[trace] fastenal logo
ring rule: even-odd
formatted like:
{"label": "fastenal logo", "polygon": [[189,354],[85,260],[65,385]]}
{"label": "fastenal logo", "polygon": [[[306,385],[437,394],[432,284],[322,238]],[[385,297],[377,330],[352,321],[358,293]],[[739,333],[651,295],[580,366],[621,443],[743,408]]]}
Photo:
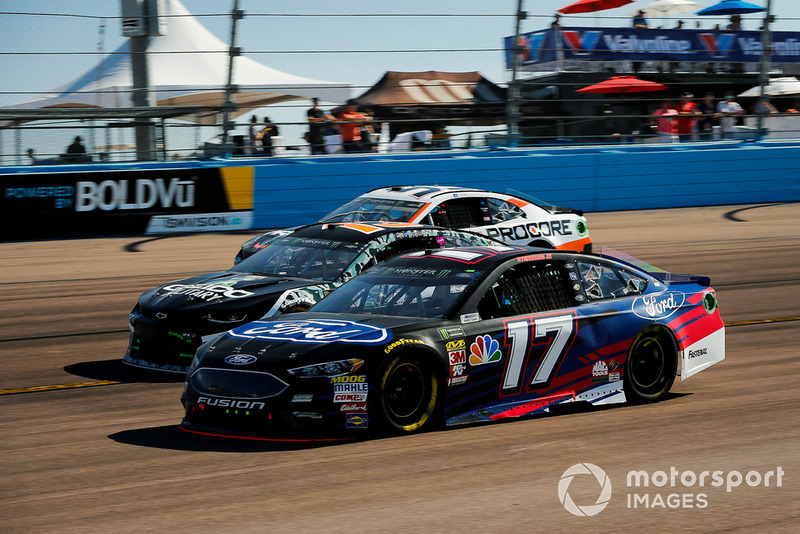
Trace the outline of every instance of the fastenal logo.
{"label": "fastenal logo", "polygon": [[[594,516],[603,510],[607,505],[611,497],[612,488],[610,480],[604,470],[593,464],[589,463],[580,463],[569,467],[563,474],[559,482],[558,489],[558,495],[560,501],[567,511],[577,516]],[[581,506],[575,504],[568,492],[569,487],[574,477],[580,475],[593,475],[597,481],[601,488],[600,494],[594,504]]]}

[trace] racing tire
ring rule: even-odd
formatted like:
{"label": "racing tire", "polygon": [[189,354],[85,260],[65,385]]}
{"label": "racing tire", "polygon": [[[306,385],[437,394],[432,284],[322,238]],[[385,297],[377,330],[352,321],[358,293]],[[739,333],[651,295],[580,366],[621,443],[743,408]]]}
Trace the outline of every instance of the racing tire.
{"label": "racing tire", "polygon": [[390,432],[404,434],[420,432],[431,429],[438,425],[440,417],[440,406],[441,388],[438,374],[433,366],[428,360],[416,355],[407,354],[395,357],[385,367],[380,375],[378,410],[381,420]]}
{"label": "racing tire", "polygon": [[674,338],[671,334],[660,328],[650,328],[642,331],[633,342],[626,361],[623,382],[627,400],[634,403],[643,403],[656,402],[663,399],[668,393],[675,380],[678,362],[678,348]]}

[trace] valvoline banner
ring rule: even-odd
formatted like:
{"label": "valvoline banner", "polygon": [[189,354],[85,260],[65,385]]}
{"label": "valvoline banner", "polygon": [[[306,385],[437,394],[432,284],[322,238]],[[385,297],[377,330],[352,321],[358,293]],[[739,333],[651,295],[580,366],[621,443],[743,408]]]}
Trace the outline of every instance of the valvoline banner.
{"label": "valvoline banner", "polygon": [[[676,61],[752,63],[760,61],[762,51],[761,32],[755,31],[697,30],[670,30],[635,28],[562,27],[521,34],[519,44],[522,50],[520,54],[518,69],[559,60],[654,61]],[[800,62],[800,32],[772,32],[772,62]],[[514,36],[504,38],[507,70],[512,68]]]}

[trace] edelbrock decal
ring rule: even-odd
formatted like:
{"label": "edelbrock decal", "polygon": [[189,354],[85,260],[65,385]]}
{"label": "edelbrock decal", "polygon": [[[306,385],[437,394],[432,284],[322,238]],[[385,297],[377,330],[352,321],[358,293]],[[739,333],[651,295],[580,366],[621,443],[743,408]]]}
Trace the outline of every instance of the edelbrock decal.
{"label": "edelbrock decal", "polygon": [[303,320],[264,322],[258,321],[244,325],[228,332],[230,336],[240,338],[298,342],[303,343],[346,343],[370,345],[383,343],[391,339],[391,333],[386,329],[366,324],[343,320],[329,319],[315,319],[313,320]]}
{"label": "edelbrock decal", "polygon": [[663,293],[650,295],[644,295],[636,298],[633,303],[632,308],[633,313],[641,318],[648,319],[663,319],[669,317],[682,306],[685,300],[685,294],[681,292],[672,291],[668,291]]}

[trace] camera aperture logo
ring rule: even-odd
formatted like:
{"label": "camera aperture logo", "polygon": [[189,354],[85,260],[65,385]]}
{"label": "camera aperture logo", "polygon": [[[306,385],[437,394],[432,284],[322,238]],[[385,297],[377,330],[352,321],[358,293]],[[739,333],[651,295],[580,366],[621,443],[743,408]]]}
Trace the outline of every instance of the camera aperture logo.
{"label": "camera aperture logo", "polygon": [[[580,463],[569,467],[563,474],[558,485],[558,495],[561,502],[565,509],[574,515],[579,516],[593,516],[601,512],[607,505],[611,498],[612,488],[610,479],[606,474],[604,470],[593,464],[589,463]],[[601,490],[595,504],[582,506],[576,505],[568,492],[569,487],[574,477],[579,475],[593,475],[600,486]]]}

